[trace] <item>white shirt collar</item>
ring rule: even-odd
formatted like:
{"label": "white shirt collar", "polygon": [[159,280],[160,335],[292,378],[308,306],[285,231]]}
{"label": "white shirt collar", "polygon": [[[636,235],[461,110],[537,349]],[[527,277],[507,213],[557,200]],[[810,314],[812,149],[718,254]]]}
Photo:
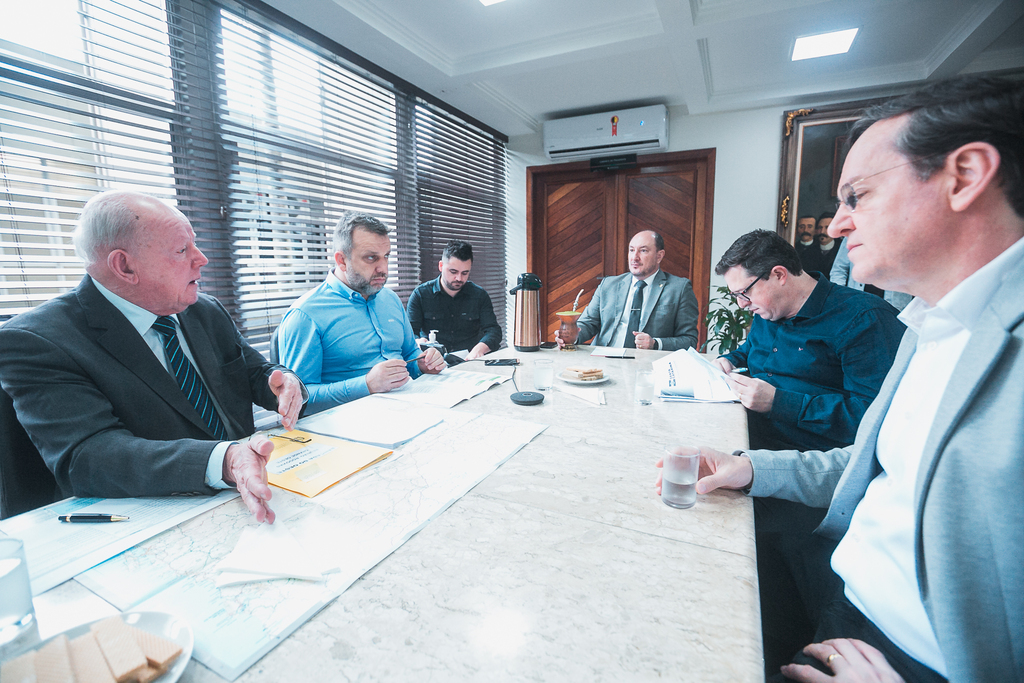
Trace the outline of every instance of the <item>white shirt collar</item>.
{"label": "white shirt collar", "polygon": [[[93,277],[93,283],[101,294],[124,315],[132,326],[143,336],[150,328],[159,316],[115,294],[106,288]],[[170,316],[176,320],[176,315]]]}

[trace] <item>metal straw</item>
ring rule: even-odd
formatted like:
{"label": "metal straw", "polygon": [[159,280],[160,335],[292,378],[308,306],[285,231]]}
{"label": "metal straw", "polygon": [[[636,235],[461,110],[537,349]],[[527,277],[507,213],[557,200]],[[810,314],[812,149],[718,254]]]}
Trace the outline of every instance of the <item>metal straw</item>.
{"label": "metal straw", "polygon": [[577,309],[578,304],[580,296],[582,295],[585,290],[581,289],[579,293],[577,295],[574,301],[573,308],[572,306],[572,310],[574,313]]}

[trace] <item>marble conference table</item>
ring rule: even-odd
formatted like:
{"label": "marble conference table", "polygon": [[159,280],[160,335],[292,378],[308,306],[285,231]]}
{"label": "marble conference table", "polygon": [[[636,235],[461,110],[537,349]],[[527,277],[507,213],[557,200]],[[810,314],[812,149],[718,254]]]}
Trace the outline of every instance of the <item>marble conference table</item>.
{"label": "marble conference table", "polygon": [[[735,491],[699,496],[695,507],[681,511],[664,505],[654,491],[655,462],[666,445],[706,445],[729,451],[747,446],[745,413],[739,404],[633,403],[635,371],[666,352],[637,351],[635,360],[590,357],[589,350],[519,353],[507,348],[493,355],[522,359],[515,379],[521,390],[532,389],[533,364],[540,358],[553,360],[556,377],[567,366],[603,367],[607,405],[595,405],[553,388],[538,406],[513,405],[509,381],[455,408],[548,424],[547,429],[239,677],[238,682],[375,681],[763,681],[752,501]],[[41,637],[111,612],[112,608],[72,580],[35,599]],[[180,680],[206,683],[224,680],[193,658]],[[487,367],[487,371],[510,373],[511,368]]]}

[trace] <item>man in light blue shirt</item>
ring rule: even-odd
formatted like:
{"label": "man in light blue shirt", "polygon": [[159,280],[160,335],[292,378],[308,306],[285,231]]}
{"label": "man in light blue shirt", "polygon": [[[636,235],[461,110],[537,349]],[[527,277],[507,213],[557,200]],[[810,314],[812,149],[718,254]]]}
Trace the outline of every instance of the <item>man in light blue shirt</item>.
{"label": "man in light blue shirt", "polygon": [[293,370],[305,384],[310,394],[307,406],[307,415],[372,394],[391,391],[423,373],[437,374],[447,366],[437,350],[430,349],[421,357],[412,328],[400,299],[393,291],[385,288],[391,247],[389,229],[379,220],[366,214],[348,213],[340,219],[334,234],[334,267],[321,285],[297,299],[285,316],[279,329],[279,351],[281,363]]}

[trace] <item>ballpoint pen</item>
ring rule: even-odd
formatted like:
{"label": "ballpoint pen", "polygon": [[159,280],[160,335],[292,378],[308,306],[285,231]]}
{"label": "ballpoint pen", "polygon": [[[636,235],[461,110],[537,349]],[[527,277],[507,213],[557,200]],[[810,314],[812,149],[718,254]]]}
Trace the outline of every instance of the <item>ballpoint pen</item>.
{"label": "ballpoint pen", "polygon": [[124,515],[108,514],[78,513],[58,516],[58,520],[62,522],[77,523],[94,523],[113,522],[128,521],[129,517]]}

